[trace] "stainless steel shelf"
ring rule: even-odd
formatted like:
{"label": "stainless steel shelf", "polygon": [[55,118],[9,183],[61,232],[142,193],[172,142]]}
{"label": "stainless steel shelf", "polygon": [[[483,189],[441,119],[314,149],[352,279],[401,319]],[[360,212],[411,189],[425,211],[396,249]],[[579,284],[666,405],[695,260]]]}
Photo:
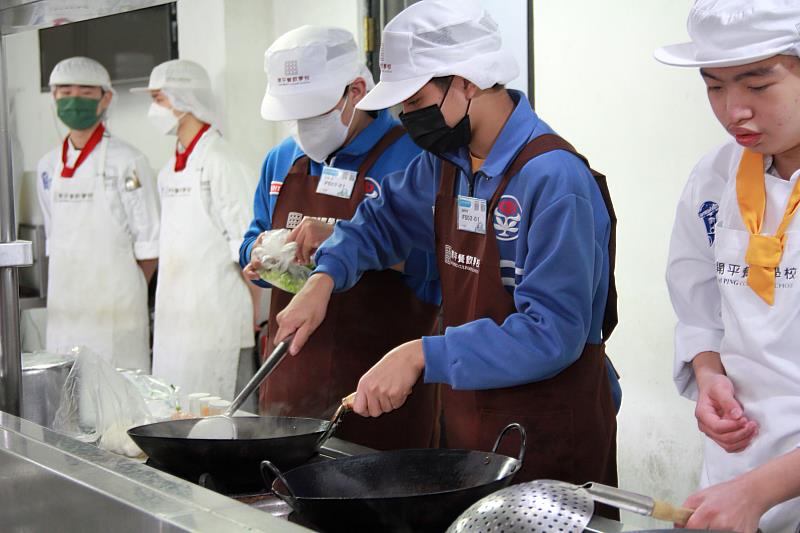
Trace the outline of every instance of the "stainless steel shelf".
{"label": "stainless steel shelf", "polygon": [[229,498],[149,467],[139,462],[112,454],[0,411],[0,500],[0,520],[4,531],[52,531],[56,524],[59,531],[93,532],[97,531],[134,532],[149,531],[172,532],[182,531],[203,532],[256,532],[299,533],[310,530],[274,517]]}

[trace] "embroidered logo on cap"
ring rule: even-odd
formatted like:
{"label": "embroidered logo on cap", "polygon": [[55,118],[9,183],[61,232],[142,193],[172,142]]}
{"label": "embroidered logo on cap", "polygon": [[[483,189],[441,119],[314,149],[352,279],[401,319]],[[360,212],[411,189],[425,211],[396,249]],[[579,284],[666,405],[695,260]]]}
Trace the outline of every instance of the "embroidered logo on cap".
{"label": "embroidered logo on cap", "polygon": [[518,237],[519,231],[519,225],[521,221],[521,209],[518,200],[513,195],[503,195],[494,211],[494,228],[496,232],[496,239],[503,241],[509,241],[514,240]]}
{"label": "embroidered logo on cap", "polygon": [[715,202],[711,201],[706,201],[701,206],[698,212],[698,216],[703,220],[710,247],[714,244],[715,236],[715,228],[717,221],[717,214],[720,206]]}
{"label": "embroidered logo on cap", "polygon": [[382,72],[392,72],[392,63],[385,63],[385,48],[383,42],[380,47],[379,56],[379,67]]}
{"label": "embroidered logo on cap", "polygon": [[299,75],[299,64],[298,60],[286,60],[284,63],[284,76],[276,78],[277,84],[282,86],[289,85],[307,84],[310,80],[310,75]]}
{"label": "embroidered logo on cap", "polygon": [[378,199],[381,195],[381,188],[379,183],[373,178],[367,177],[365,180],[365,196],[370,199]]}

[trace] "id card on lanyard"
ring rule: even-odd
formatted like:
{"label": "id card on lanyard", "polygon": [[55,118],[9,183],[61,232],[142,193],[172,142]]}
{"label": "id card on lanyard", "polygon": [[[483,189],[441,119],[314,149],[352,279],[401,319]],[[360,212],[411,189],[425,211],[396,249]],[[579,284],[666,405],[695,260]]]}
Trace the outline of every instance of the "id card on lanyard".
{"label": "id card on lanyard", "polygon": [[459,230],[482,234],[486,234],[486,200],[467,196],[459,195],[457,198],[457,228]]}
{"label": "id card on lanyard", "polygon": [[357,177],[357,172],[349,170],[337,169],[339,168],[325,166],[322,171],[316,191],[316,193],[347,199],[351,197],[352,193]]}

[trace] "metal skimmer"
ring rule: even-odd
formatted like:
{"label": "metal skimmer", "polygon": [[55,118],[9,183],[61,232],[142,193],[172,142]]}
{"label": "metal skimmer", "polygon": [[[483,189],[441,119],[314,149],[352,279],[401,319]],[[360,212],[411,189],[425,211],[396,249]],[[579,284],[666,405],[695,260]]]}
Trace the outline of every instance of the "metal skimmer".
{"label": "metal skimmer", "polygon": [[594,501],[585,490],[575,490],[547,480],[539,480],[511,486],[498,491],[478,501],[461,514],[457,520],[448,528],[447,533],[478,532],[498,532],[513,533],[517,532],[536,533],[577,533],[582,531],[591,520],[594,510]]}

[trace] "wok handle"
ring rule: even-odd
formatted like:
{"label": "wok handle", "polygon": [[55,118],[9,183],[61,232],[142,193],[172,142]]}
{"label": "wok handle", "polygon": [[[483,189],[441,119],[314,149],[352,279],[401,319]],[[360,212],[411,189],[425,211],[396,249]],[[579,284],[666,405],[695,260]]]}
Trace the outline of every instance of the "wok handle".
{"label": "wok handle", "polygon": [[283,495],[278,492],[273,490],[273,493],[279,498],[284,501],[295,511],[300,512],[300,505],[293,491],[283,475],[277,467],[268,460],[263,460],[260,465],[261,474],[267,489],[272,490],[273,483],[270,480],[269,473],[271,473],[282,482],[288,493],[287,495]]}
{"label": "wok handle", "polygon": [[492,449],[492,453],[496,453],[504,437],[510,430],[515,429],[520,433],[521,441],[520,450],[518,456],[518,460],[523,463],[526,452],[526,446],[527,436],[524,427],[518,423],[511,423],[502,430],[498,436]]}
{"label": "wok handle", "polygon": [[338,426],[344,414],[352,410],[356,395],[356,391],[343,398],[340,405],[331,420],[328,427],[320,437],[317,443],[317,448],[320,448],[331,436]]}
{"label": "wok handle", "polygon": [[291,334],[277,345],[258,370],[242,390],[234,399],[224,414],[226,416],[233,416],[235,412],[239,409],[244,402],[252,393],[271,373],[284,358],[295,334]]}
{"label": "wok handle", "polygon": [[688,522],[694,511],[689,509],[676,507],[667,502],[659,500],[655,500],[651,516],[656,519],[671,522],[683,526]]}

